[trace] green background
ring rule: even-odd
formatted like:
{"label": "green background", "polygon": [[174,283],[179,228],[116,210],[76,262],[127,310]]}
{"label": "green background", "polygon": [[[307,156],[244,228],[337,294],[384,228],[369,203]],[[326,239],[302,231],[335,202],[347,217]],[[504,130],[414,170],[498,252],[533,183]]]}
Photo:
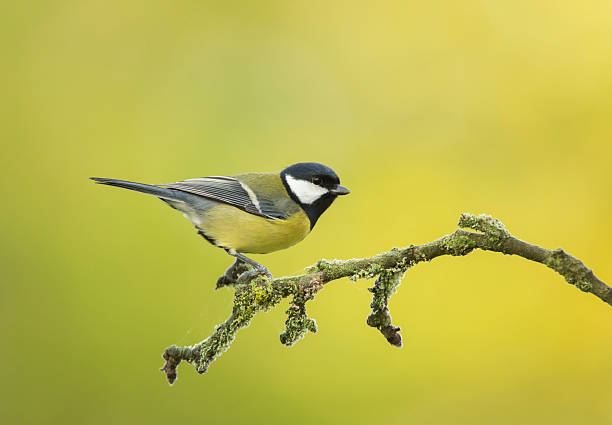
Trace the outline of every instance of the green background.
{"label": "green background", "polygon": [[464,258],[441,258],[410,270],[390,304],[394,322],[403,328],[404,349],[396,349],[365,324],[370,298],[367,282],[333,281],[308,308],[320,328],[290,349],[279,344],[287,302],[256,319],[202,377],[182,364],[176,384],[170,388],[159,370],[164,347],[197,343],[230,314],[231,290],[213,291],[215,279],[232,261],[225,253],[206,244],[183,217],[153,198],[92,184],[87,176],[113,177],[155,183],[201,176],[277,170],[298,161],[319,161],[334,167],[353,194],[337,201],[305,241],[286,251],[256,257],[277,276],[297,273],[320,258],[364,257],[398,246],[429,241],[454,230],[460,212],[488,213],[500,218],[517,237],[549,248],[564,247],[611,283],[612,139],[612,7],[610,1],[560,1],[297,2],[89,1],[4,2],[0,7],[3,93],[0,103],[2,223],[0,307],[2,334],[0,420],[7,424],[156,424],[179,423],[240,424],[600,424],[612,422],[612,309],[593,296],[579,292],[546,267],[519,258],[479,252]]}

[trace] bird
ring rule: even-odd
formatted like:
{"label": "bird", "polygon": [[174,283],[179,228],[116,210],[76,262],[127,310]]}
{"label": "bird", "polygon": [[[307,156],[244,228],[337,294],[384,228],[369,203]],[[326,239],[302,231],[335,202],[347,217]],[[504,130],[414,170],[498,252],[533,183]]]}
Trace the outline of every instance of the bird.
{"label": "bird", "polygon": [[170,206],[182,213],[195,227],[198,234],[211,244],[226,251],[235,261],[218,280],[217,287],[232,283],[243,282],[257,275],[266,275],[272,280],[272,275],[265,266],[251,259],[243,254],[264,254],[288,248],[303,240],[312,230],[320,217],[330,206],[337,197],[349,194],[351,190],[341,185],[337,173],[326,165],[314,162],[303,162],[291,165],[279,172],[258,172],[239,174],[231,176],[212,176],[189,179],[173,183],[147,184],[108,178],[90,177],[95,183],[128,189],[157,197]]}

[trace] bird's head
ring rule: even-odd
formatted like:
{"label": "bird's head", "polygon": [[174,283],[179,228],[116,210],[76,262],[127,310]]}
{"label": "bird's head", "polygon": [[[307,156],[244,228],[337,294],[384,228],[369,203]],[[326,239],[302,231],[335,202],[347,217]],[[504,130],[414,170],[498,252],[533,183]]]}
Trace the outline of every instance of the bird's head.
{"label": "bird's head", "polygon": [[298,203],[309,217],[312,229],[320,216],[331,204],[335,200],[337,196],[349,194],[350,190],[340,184],[339,176],[330,168],[322,164],[310,162],[308,163],[300,163],[289,166],[281,172],[281,178],[288,193],[294,201]]}

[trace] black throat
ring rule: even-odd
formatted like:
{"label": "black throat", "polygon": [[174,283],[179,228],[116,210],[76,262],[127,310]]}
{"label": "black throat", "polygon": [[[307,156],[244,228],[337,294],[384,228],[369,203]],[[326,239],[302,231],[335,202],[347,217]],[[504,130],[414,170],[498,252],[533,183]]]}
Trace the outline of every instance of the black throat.
{"label": "black throat", "polygon": [[291,199],[299,205],[309,218],[311,231],[319,218],[333,202],[337,196],[330,193],[328,193],[322,196],[314,202],[310,204],[303,204],[291,190],[286,180],[286,173],[281,171],[281,179],[285,188]]}

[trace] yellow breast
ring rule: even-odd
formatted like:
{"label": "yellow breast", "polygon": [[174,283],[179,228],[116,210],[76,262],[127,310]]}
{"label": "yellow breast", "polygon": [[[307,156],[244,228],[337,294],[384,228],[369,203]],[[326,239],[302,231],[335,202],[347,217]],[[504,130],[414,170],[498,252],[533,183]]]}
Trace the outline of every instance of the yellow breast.
{"label": "yellow breast", "polygon": [[208,237],[214,240],[216,245],[233,249],[242,253],[252,253],[263,254],[287,248],[304,239],[310,231],[310,222],[307,216],[301,209],[287,219],[273,220],[247,213],[230,205],[221,204],[210,209],[203,215],[203,219],[199,227]]}

